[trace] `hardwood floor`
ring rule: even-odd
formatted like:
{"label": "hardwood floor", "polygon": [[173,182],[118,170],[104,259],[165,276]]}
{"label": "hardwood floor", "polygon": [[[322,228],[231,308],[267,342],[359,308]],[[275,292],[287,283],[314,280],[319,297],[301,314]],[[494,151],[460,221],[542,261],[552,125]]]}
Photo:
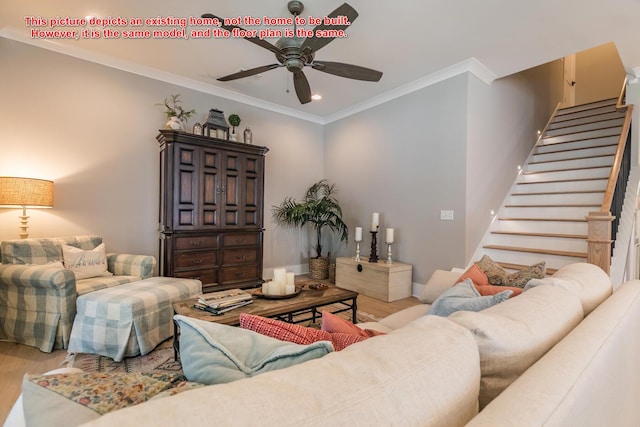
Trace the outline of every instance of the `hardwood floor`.
{"label": "hardwood floor", "polygon": [[[22,379],[25,373],[40,374],[61,367],[67,355],[66,350],[57,350],[51,353],[45,353],[35,348],[19,344],[4,342],[0,342],[0,424],[4,422],[10,410],[21,391]],[[381,318],[408,307],[418,304],[418,300],[414,297],[388,303],[361,295],[358,298],[358,309],[365,312]]]}

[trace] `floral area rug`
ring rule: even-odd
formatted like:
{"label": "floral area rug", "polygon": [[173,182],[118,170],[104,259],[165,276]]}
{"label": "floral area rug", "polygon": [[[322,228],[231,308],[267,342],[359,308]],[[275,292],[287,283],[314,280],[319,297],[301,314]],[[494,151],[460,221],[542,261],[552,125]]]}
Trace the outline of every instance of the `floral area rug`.
{"label": "floral area rug", "polygon": [[[162,343],[150,353],[143,356],[129,357],[120,362],[116,362],[112,359],[107,357],[94,354],[87,354],[81,353],[70,356],[66,366],[78,368],[86,372],[117,373],[125,373],[123,372],[182,374],[182,370],[181,363],[174,360],[173,339],[171,338]],[[358,310],[357,315],[358,323],[377,321],[380,319],[368,313]],[[320,319],[317,318],[315,324],[310,320],[299,324],[304,326],[320,328]],[[351,321],[351,311],[347,311],[336,314],[347,320]],[[329,311],[335,310],[340,307],[330,305],[322,308]]]}
{"label": "floral area rug", "polygon": [[182,374],[182,368],[180,363],[174,360],[173,339],[170,339],[160,344],[156,349],[146,355],[126,358],[120,362],[116,362],[112,359],[107,357],[94,354],[85,354],[81,353],[73,355],[67,366],[81,369],[86,372],[119,373],[130,372],[151,373],[165,373]]}

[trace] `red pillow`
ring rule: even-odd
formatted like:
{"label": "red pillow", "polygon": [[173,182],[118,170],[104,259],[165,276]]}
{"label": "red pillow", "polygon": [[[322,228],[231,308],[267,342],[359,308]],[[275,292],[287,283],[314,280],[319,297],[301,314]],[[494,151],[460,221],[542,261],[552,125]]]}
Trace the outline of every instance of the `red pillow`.
{"label": "red pillow", "polygon": [[468,278],[472,280],[473,283],[476,287],[481,286],[490,285],[488,278],[484,272],[480,269],[478,265],[474,263],[474,264],[465,271],[458,279],[456,283],[459,283],[463,281]]}
{"label": "red pillow", "polygon": [[330,312],[324,311],[322,313],[322,323],[321,330],[333,333],[342,333],[365,337],[370,337],[378,335],[383,335],[386,333],[368,329],[362,329],[351,322],[341,318]]}
{"label": "red pillow", "polygon": [[350,345],[368,339],[366,337],[342,333],[333,333],[286,322],[246,313],[240,313],[240,327],[246,329],[277,339],[303,345],[307,345],[317,341],[329,341],[333,344],[335,351],[339,351]]}

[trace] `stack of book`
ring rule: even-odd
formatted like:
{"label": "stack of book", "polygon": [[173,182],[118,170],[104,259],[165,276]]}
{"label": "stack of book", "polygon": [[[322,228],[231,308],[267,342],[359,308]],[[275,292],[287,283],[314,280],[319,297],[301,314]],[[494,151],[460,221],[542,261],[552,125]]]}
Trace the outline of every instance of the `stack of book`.
{"label": "stack of book", "polygon": [[195,308],[215,314],[219,315],[231,310],[244,306],[253,302],[251,294],[240,289],[232,289],[223,291],[204,294],[198,297],[198,301],[194,306]]}

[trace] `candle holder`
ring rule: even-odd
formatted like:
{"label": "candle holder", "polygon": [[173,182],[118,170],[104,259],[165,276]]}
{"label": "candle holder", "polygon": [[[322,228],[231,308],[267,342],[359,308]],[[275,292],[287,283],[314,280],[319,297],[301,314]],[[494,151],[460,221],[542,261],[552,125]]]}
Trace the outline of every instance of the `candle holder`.
{"label": "candle holder", "polygon": [[386,264],[391,264],[393,263],[392,256],[392,251],[391,249],[392,243],[387,243],[387,255]]}
{"label": "candle holder", "polygon": [[360,252],[360,241],[356,241],[356,251],[355,260],[356,262],[360,262],[361,261]]}
{"label": "candle holder", "polygon": [[372,237],[371,246],[371,250],[369,260],[370,263],[377,263],[378,261],[377,248],[377,231],[371,231]]}

